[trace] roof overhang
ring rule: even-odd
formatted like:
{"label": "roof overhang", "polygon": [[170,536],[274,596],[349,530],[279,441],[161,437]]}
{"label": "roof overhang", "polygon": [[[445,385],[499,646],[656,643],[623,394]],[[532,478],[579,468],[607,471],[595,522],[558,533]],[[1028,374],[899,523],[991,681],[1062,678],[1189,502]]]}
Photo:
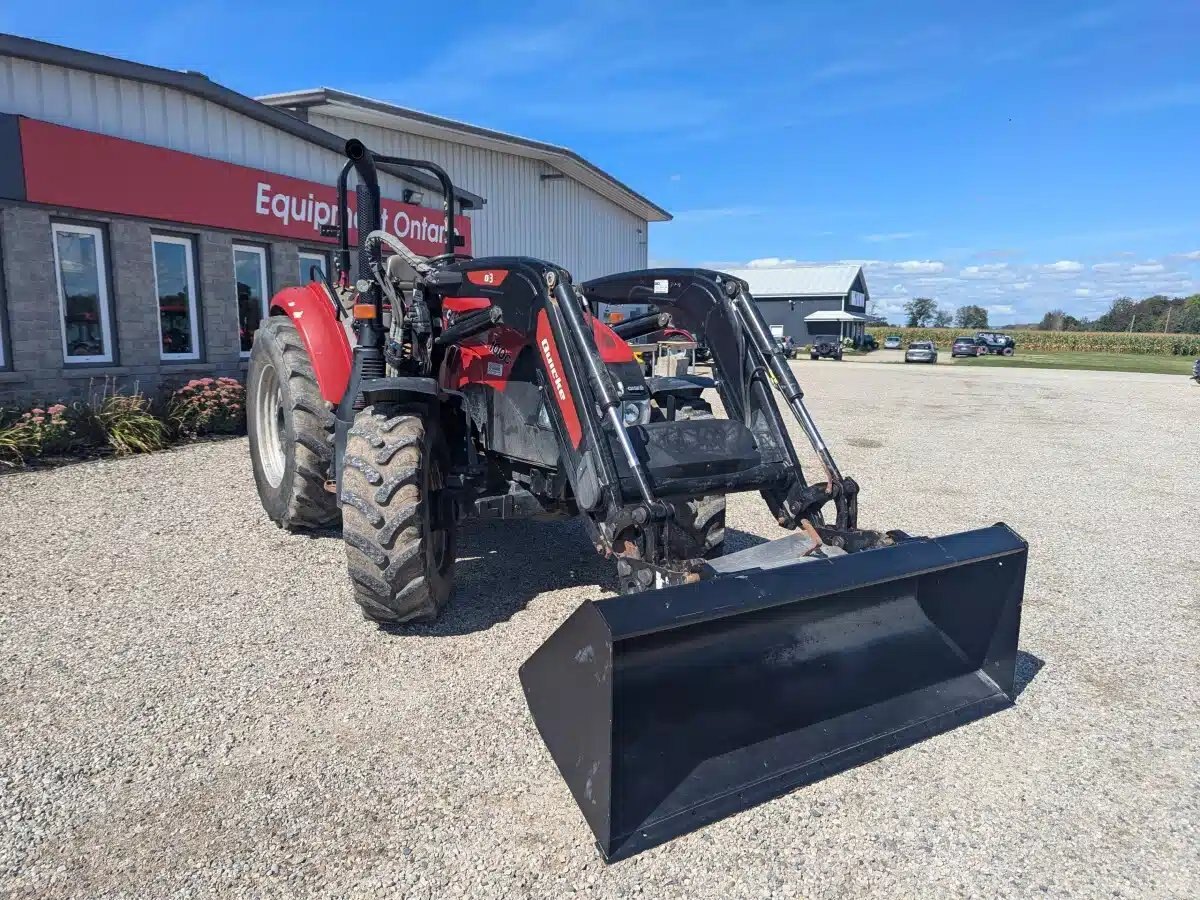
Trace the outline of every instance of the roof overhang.
{"label": "roof overhang", "polygon": [[[50,65],[171,88],[206,100],[336,153],[344,157],[345,139],[305,122],[282,110],[260,102],[223,86],[198,73],[170,70],[8,34],[0,33],[0,54]],[[437,179],[421,171],[401,166],[379,165],[380,171],[440,194],[441,186]],[[485,199],[468,191],[456,190],[458,200],[465,209],[482,208]]]}
{"label": "roof overhang", "polygon": [[840,322],[866,322],[866,317],[839,310],[821,310],[812,313],[804,317],[805,322],[837,321]]}
{"label": "roof overhang", "polygon": [[261,96],[257,99],[268,106],[300,110],[446,141],[510,154],[543,162],[648,222],[670,221],[672,216],[663,209],[570,149],[440,117],[334,89],[324,87]]}

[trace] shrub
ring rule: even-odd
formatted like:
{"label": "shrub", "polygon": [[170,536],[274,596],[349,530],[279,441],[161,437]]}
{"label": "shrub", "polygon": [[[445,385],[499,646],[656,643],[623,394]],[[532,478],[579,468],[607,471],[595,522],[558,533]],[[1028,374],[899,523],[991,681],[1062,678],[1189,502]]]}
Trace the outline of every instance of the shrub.
{"label": "shrub", "polygon": [[150,408],[150,402],[140,393],[125,395],[113,393],[103,397],[93,414],[97,424],[103,432],[109,445],[119,454],[128,454],[154,451],[164,449],[168,443],[168,431],[164,422],[154,415]]}
{"label": "shrub", "polygon": [[234,434],[242,432],[245,425],[245,387],[234,378],[216,378],[193,379],[172,394],[167,404],[167,421],[177,435],[192,437],[208,434]]}

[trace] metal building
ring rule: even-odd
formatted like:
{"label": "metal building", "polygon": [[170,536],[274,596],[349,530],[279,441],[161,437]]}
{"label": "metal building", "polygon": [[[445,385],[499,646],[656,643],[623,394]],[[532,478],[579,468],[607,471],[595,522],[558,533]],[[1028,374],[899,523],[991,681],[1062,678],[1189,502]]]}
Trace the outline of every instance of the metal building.
{"label": "metal building", "polygon": [[424,158],[436,161],[449,171],[457,184],[488,199],[485,206],[471,215],[476,256],[522,253],[563,264],[579,281],[647,266],[647,222],[668,221],[668,213],[569,149],[458,122],[327,88],[258,97],[262,103],[288,111],[329,132],[363,140],[368,146],[388,155]]}
{"label": "metal building", "polygon": [[869,293],[862,267],[854,265],[825,265],[821,266],[791,266],[768,268],[728,269],[728,273],[749,283],[751,292],[769,325],[782,326],[784,334],[789,335],[800,345],[811,343],[815,337],[833,336],[858,340],[864,335],[867,322],[866,308],[869,300]]}
{"label": "metal building", "polygon": [[[336,213],[334,186],[346,137],[357,136],[382,153],[429,158],[447,168],[458,185],[456,227],[472,254],[521,253],[553,259],[583,278],[645,266],[648,223],[670,219],[666,212],[569,150],[322,89],[255,101],[195,73],[158,68],[0,33],[0,404],[78,397],[100,381],[149,392],[202,375],[238,375],[244,370],[252,336],[274,291],[306,279],[313,266],[328,270],[333,239],[320,234]],[[444,223],[437,181],[414,169],[383,167],[384,225],[420,253],[437,253]]]}

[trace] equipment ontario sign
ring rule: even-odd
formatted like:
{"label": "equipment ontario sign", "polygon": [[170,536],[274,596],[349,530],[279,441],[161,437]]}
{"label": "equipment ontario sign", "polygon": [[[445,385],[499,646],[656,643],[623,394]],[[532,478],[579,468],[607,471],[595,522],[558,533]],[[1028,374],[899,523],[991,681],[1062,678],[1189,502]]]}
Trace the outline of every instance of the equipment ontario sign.
{"label": "equipment ontario sign", "polygon": [[[334,243],[334,239],[321,236],[321,226],[338,224],[335,187],[168,149],[24,118],[19,122],[25,201],[290,238],[307,243]],[[433,256],[444,252],[445,223],[442,211],[385,199],[381,205],[381,225],[417,253]],[[455,229],[464,239],[463,252],[471,253],[471,221],[461,214],[455,218]],[[354,190],[350,190],[350,242],[357,242]]]}

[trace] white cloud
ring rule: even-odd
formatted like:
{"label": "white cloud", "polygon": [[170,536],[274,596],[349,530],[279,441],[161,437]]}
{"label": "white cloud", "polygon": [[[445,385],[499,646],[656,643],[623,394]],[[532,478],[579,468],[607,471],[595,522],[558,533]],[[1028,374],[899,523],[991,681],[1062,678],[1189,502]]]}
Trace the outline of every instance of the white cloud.
{"label": "white cloud", "polygon": [[1200,260],[1200,249],[1180,254],[1181,257],[1186,259],[1193,260]]}
{"label": "white cloud", "polygon": [[[1038,321],[1048,309],[1061,308],[1077,316],[1093,317],[1104,310],[1114,297],[1127,296],[1140,299],[1156,294],[1183,296],[1200,291],[1200,250],[1193,255],[1174,253],[1150,258],[1111,253],[1097,259],[1062,259],[1041,264],[1014,260],[1000,261],[980,255],[954,254],[944,250],[950,261],[931,259],[885,260],[871,259],[837,260],[838,265],[863,265],[872,299],[872,311],[896,321],[901,320],[903,303],[915,296],[932,297],[940,308],[952,310],[970,303],[988,307],[995,324]],[[821,264],[774,257],[753,260],[749,265],[758,268]],[[743,266],[747,263],[728,263],[729,267]]]}
{"label": "white cloud", "polygon": [[910,260],[893,264],[893,267],[900,272],[911,273],[939,273],[943,271],[945,267],[944,263],[939,261],[923,260]]}
{"label": "white cloud", "polygon": [[875,243],[904,240],[919,236],[921,232],[894,232],[890,233],[881,233],[865,235],[862,240]]}
{"label": "white cloud", "polygon": [[798,261],[794,259],[784,259],[777,257],[769,257],[750,260],[745,266],[749,268],[775,268],[799,265]]}
{"label": "white cloud", "polygon": [[680,174],[671,174],[668,179],[672,182],[677,182],[681,181],[682,177]]}
{"label": "white cloud", "polygon": [[1059,260],[1059,261],[1041,266],[1042,271],[1067,274],[1081,272],[1084,266],[1079,262],[1071,260]]}
{"label": "white cloud", "polygon": [[1005,272],[1008,268],[1008,263],[991,263],[989,264],[973,265],[965,267],[960,271],[960,275],[966,277],[993,277],[998,273]]}

